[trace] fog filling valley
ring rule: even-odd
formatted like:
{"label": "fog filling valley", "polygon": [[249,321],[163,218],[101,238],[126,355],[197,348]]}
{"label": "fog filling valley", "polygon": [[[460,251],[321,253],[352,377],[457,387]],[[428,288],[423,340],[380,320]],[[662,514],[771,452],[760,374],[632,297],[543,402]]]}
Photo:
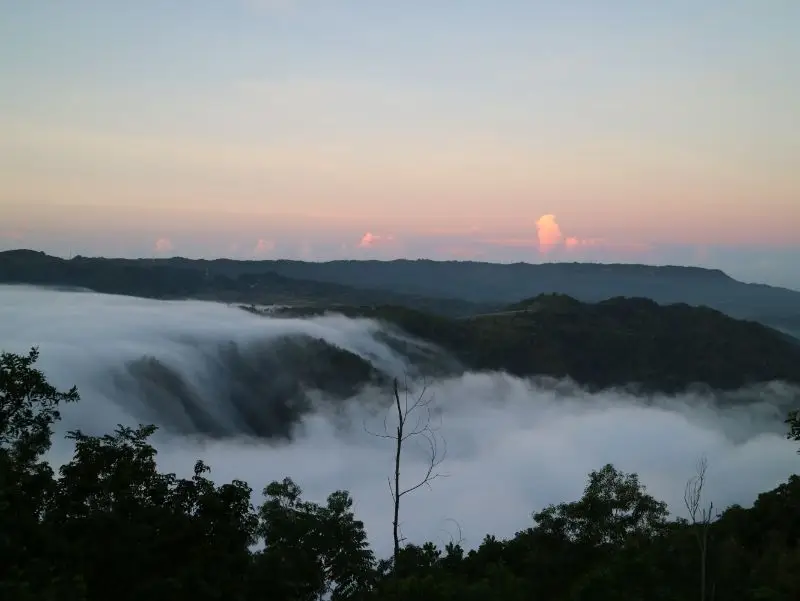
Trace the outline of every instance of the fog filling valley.
{"label": "fog filling valley", "polygon": [[[189,301],[171,302],[4,285],[0,290],[0,350],[22,353],[37,345],[41,353],[38,367],[62,390],[77,384],[82,401],[63,408],[51,456],[54,465],[69,460],[73,446],[62,435],[75,427],[96,435],[112,431],[117,424],[155,423],[161,428],[153,440],[161,469],[190,477],[195,460],[202,458],[212,467],[211,477],[219,483],[241,478],[251,484],[258,505],[264,485],[289,475],[301,487],[307,500],[323,501],[334,489],[349,489],[378,556],[389,556],[391,548],[391,501],[386,481],[393,468],[392,441],[371,436],[365,429],[380,431],[392,397],[381,381],[343,383],[336,391],[305,389],[292,379],[296,369],[306,369],[301,358],[288,366],[285,341],[296,341],[290,352],[296,356],[310,340],[321,339],[368,361],[387,380],[416,372],[415,360],[397,350],[392,340],[431,354],[431,345],[403,338],[374,321],[331,316],[302,319],[258,316],[225,304]],[[610,462],[625,472],[637,472],[651,494],[668,502],[672,514],[683,515],[683,487],[702,455],[708,457],[707,499],[721,509],[733,503],[751,505],[757,494],[777,486],[800,466],[794,444],[784,439],[786,401],[799,391],[775,382],[727,396],[724,407],[719,395],[639,398],[623,392],[586,393],[573,383],[524,380],[500,373],[473,373],[454,370],[427,382],[448,454],[440,467],[447,476],[403,498],[400,523],[407,541],[445,543],[458,536],[457,522],[466,547],[477,546],[487,532],[503,538],[532,524],[530,514],[552,503],[579,499],[589,472]],[[403,482],[408,485],[425,472],[425,448],[409,446],[403,456]],[[307,399],[300,409],[279,399],[294,394]],[[422,382],[412,377],[408,387],[417,393]],[[300,417],[296,425],[286,416],[296,409]]]}

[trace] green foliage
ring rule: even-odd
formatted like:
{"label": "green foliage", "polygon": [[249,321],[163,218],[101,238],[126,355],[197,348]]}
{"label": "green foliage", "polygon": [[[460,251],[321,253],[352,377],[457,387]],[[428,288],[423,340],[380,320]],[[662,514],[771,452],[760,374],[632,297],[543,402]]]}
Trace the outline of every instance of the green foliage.
{"label": "green foliage", "polygon": [[62,394],[47,382],[42,372],[34,367],[39,352],[34,348],[26,355],[18,355],[4,352],[0,354],[0,534],[0,587],[0,599],[26,599],[57,598],[58,582],[47,581],[52,572],[44,552],[49,539],[46,530],[40,526],[47,510],[53,501],[55,486],[52,469],[42,458],[51,445],[52,425],[60,416],[58,409],[59,404],[78,401],[78,392],[74,389]]}
{"label": "green foliage", "polygon": [[569,377],[594,390],[637,383],[642,390],[653,392],[680,392],[700,383],[715,389],[734,390],[753,383],[777,380],[800,383],[800,345],[778,332],[758,323],[734,319],[712,309],[681,304],[663,306],[644,298],[616,298],[594,304],[584,303],[563,295],[545,295],[516,304],[501,312],[462,319],[452,319],[402,307],[385,307],[337,309],[347,315],[371,317],[398,327],[411,334],[438,344],[470,368],[478,370],[502,370],[521,377],[534,376]]}
{"label": "green foliage", "polygon": [[[122,427],[106,436],[90,436],[78,431],[68,433],[76,445],[72,459],[54,473],[43,460],[60,404],[78,400],[77,391],[57,392],[35,368],[36,350],[25,356],[0,354],[0,580],[0,598],[16,601],[203,600],[353,601],[386,600],[475,601],[482,600],[621,601],[697,599],[697,544],[689,522],[669,519],[665,505],[648,494],[635,474],[625,474],[608,465],[590,473],[583,495],[578,501],[555,504],[533,514],[533,524],[505,541],[488,535],[478,547],[467,552],[455,541],[441,549],[432,543],[402,546],[396,562],[375,559],[362,524],[353,514],[353,500],[346,491],[334,491],[323,504],[303,500],[301,488],[288,477],[265,486],[261,506],[253,507],[251,487],[240,481],[217,485],[206,476],[210,468],[197,461],[192,478],[184,479],[158,471],[152,426]],[[794,476],[774,490],[760,495],[752,508],[730,507],[709,525],[709,599],[792,601],[800,598],[800,476]]]}
{"label": "green foliage", "polygon": [[552,505],[532,516],[542,534],[570,541],[582,547],[595,548],[606,546],[623,546],[626,541],[648,539],[661,534],[666,526],[667,510],[665,504],[646,494],[636,475],[619,473],[612,465],[608,464],[598,471],[591,472],[582,498],[576,502]]}
{"label": "green foliage", "polygon": [[32,366],[38,361],[38,350],[34,348],[25,356],[3,352],[0,356],[0,449],[10,454],[17,463],[27,465],[36,459],[49,449],[52,432],[51,425],[60,418],[58,404],[77,401],[79,397],[75,387],[66,393],[59,392],[47,382],[42,372]]}
{"label": "green foliage", "polygon": [[262,583],[280,599],[313,600],[326,593],[335,601],[351,598],[368,587],[373,577],[374,557],[368,545],[363,523],[355,519],[352,510],[353,500],[346,491],[337,491],[331,494],[324,506],[301,500],[301,488],[288,478],[280,482],[273,482],[264,489],[266,500],[260,509],[260,524],[257,530],[265,543],[265,548],[254,558],[259,572],[268,579]]}

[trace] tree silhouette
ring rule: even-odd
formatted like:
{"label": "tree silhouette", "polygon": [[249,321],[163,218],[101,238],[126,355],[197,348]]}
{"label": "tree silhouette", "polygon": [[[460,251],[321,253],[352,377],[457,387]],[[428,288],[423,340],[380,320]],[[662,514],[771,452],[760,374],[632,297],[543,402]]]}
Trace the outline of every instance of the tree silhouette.
{"label": "tree silhouette", "polygon": [[702,457],[698,462],[696,475],[687,481],[684,493],[684,503],[687,509],[692,527],[697,543],[700,556],[700,600],[705,601],[707,590],[707,572],[708,538],[712,518],[713,506],[713,501],[706,507],[702,506],[702,500],[708,464],[706,457]]}
{"label": "tree silhouette", "polygon": [[[433,480],[445,476],[437,469],[446,457],[446,445],[440,447],[440,440],[444,441],[437,434],[439,428],[432,425],[432,408],[433,396],[427,396],[427,385],[423,386],[420,392],[411,401],[408,386],[404,386],[403,399],[401,399],[398,382],[395,377],[393,384],[394,414],[396,418],[396,424],[393,431],[388,424],[388,414],[384,419],[384,434],[367,430],[371,435],[394,441],[394,475],[388,479],[393,505],[392,533],[393,537],[393,563],[396,570],[401,541],[399,520],[400,506],[402,497],[424,486],[429,486]],[[413,484],[405,488],[401,488],[401,457],[405,444],[411,439],[422,439],[428,450],[428,460],[424,474]]]}
{"label": "tree silhouette", "polygon": [[[316,601],[329,598],[334,601],[521,601],[533,598],[542,601],[684,601],[698,598],[695,580],[685,576],[696,569],[696,549],[714,577],[709,591],[701,571],[701,596],[748,601],[794,601],[800,597],[800,476],[793,476],[773,490],[761,494],[750,509],[732,505],[712,520],[712,505],[703,503],[707,462],[701,459],[697,474],[687,483],[684,499],[691,519],[669,520],[665,504],[648,494],[636,475],[623,473],[609,464],[591,472],[580,500],[551,505],[533,514],[533,524],[505,540],[488,533],[480,544],[467,552],[452,541],[441,549],[431,542],[400,545],[399,499],[439,476],[440,459],[432,425],[431,398],[422,393],[404,400],[397,385],[393,390],[394,408],[401,424],[385,432],[395,443],[395,477],[388,480],[393,493],[395,548],[387,570],[372,554],[363,523],[354,516],[352,498],[345,490],[333,491],[322,504],[304,500],[299,486],[288,477],[265,486],[262,504],[255,508],[250,486],[238,480],[221,485],[209,479],[209,467],[198,460],[189,479],[159,471],[151,442],[154,426],[120,427],[103,437],[70,432],[75,448],[72,458],[55,473],[44,459],[61,403],[77,401],[77,391],[58,392],[35,367],[37,351],[24,355],[0,354],[0,599],[17,601],[137,601],[141,599],[191,601]],[[418,480],[403,488],[397,458],[413,435],[428,444],[433,457]]]}

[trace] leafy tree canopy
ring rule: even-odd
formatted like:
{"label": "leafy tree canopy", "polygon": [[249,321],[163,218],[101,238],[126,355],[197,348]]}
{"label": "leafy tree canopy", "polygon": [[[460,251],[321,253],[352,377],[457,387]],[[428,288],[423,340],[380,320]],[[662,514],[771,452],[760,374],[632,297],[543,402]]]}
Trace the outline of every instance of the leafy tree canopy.
{"label": "leafy tree canopy", "polygon": [[[75,448],[72,459],[55,474],[44,460],[61,404],[78,401],[77,391],[57,392],[36,368],[37,351],[24,355],[0,354],[0,577],[0,598],[18,601],[174,600],[372,600],[626,600],[694,601],[700,593],[697,549],[689,522],[669,519],[665,505],[648,494],[636,476],[607,465],[590,473],[581,499],[550,506],[532,514],[532,523],[506,541],[487,535],[478,547],[466,552],[456,540],[442,549],[431,543],[403,546],[396,563],[378,560],[369,547],[364,526],[353,513],[353,498],[345,491],[333,491],[324,504],[305,501],[299,486],[288,477],[266,485],[259,505],[254,507],[251,487],[241,481],[218,485],[208,478],[209,467],[197,461],[192,478],[184,479],[157,469],[152,426],[122,427],[103,437],[70,432]],[[708,599],[797,601],[800,590],[800,477],[794,476],[774,490],[761,494],[751,509],[731,506],[709,525]],[[791,418],[792,436],[797,437],[797,414]]]}

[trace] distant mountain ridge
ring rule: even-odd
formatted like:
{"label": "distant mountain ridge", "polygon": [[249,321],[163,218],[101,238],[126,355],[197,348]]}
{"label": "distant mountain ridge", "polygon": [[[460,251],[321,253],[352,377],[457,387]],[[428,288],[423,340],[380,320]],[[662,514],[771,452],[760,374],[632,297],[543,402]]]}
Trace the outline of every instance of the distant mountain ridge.
{"label": "distant mountain ridge", "polygon": [[320,300],[352,304],[357,297],[364,303],[394,303],[421,308],[422,299],[439,299],[443,302],[459,303],[457,312],[475,313],[543,294],[560,293],[585,302],[595,302],[618,297],[644,297],[662,304],[683,303],[708,306],[734,316],[761,320],[767,323],[796,323],[800,313],[800,292],[766,285],[742,283],[720,270],[697,267],[582,263],[504,264],[463,261],[408,260],[378,261],[341,260],[325,262],[309,262],[290,260],[243,261],[230,259],[116,259],[76,257],[68,261],[30,250],[0,252],[0,281],[39,284],[50,278],[51,284],[93,287],[82,280],[96,281],[136,273],[144,292],[137,292],[135,282],[120,283],[126,294],[149,296],[147,279],[162,278],[167,295],[180,292],[178,282],[184,282],[185,294],[247,302],[246,287],[259,282],[263,291],[280,286],[290,298],[294,288],[303,290],[301,296],[316,297]]}
{"label": "distant mountain ridge", "polygon": [[456,297],[474,302],[511,302],[545,293],[567,294],[580,300],[592,302],[620,296],[650,298],[660,303],[686,302],[690,304],[705,304],[721,310],[736,309],[745,302],[751,309],[782,312],[800,307],[800,292],[758,284],[747,284],[737,281],[720,270],[694,267],[623,264],[563,263],[530,264],[526,263],[506,264],[418,260],[397,260],[393,261],[333,261],[325,263],[310,263],[295,261],[275,261],[239,264],[235,269],[269,269],[281,275],[372,288],[398,290],[424,295]]}
{"label": "distant mountain ridge", "polygon": [[[513,303],[474,303],[464,300],[430,297],[388,289],[356,287],[334,282],[294,278],[269,270],[265,266],[301,266],[290,273],[316,274],[310,270],[338,265],[277,262],[190,261],[186,259],[134,260],[75,257],[69,261],[28,250],[0,254],[0,282],[93,289],[100,292],[167,299],[193,298],[241,304],[258,314],[258,304],[287,305],[265,314],[302,316],[330,312],[374,319],[388,326],[381,336],[399,330],[446,352],[423,357],[413,365],[437,375],[476,371],[504,371],[519,377],[572,378],[576,383],[594,390],[631,385],[642,391],[675,393],[697,386],[730,391],[775,381],[800,385],[800,345],[797,340],[753,320],[736,319],[712,308],[681,303],[668,304],[652,299],[652,292],[674,287],[685,292],[714,290],[709,281],[726,289],[764,290],[737,282],[723,273],[692,268],[586,265],[517,265],[465,264],[487,274],[483,279],[464,280],[463,264],[412,261],[362,264],[371,267],[434,270],[455,290],[469,282],[478,289],[501,284],[509,269],[521,275],[518,289],[530,284],[524,274],[538,273],[534,286],[583,285],[590,281],[607,292],[647,280],[653,283],[643,294],[587,301],[559,292],[515,298]],[[292,357],[294,379],[309,384],[326,382],[336,390],[375,380],[375,375],[362,358],[346,355],[327,343],[314,347],[312,355],[324,365],[311,366],[303,350],[310,342],[297,340],[281,352]],[[144,362],[139,376],[180,385],[162,366]],[[397,352],[408,353],[408,337],[397,337]],[[284,392],[293,398],[300,393],[289,385]],[[424,289],[436,289],[435,282],[422,282]],[[509,293],[511,282],[505,281],[506,287],[495,294]],[[335,363],[333,372],[321,369]]]}
{"label": "distant mountain ridge", "polygon": [[183,260],[116,259],[76,257],[68,260],[29,250],[0,251],[0,284],[21,284],[63,289],[83,289],[102,293],[162,299],[195,299],[235,303],[264,304],[319,305],[325,306],[398,305],[454,317],[471,315],[497,308],[495,304],[477,304],[457,299],[426,297],[383,290],[360,289],[340,284],[287,277],[268,270],[247,270],[234,275],[203,267],[202,263]]}

